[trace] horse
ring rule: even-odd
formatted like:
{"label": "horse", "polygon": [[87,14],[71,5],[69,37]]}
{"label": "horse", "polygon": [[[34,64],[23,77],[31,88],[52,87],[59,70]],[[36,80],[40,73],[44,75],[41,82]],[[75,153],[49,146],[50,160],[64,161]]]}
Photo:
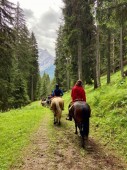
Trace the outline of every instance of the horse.
{"label": "horse", "polygon": [[51,99],[51,104],[50,109],[53,111],[54,115],[54,124],[58,123],[56,124],[60,125],[61,124],[60,120],[61,118],[62,110],[64,110],[64,100],[60,97],[55,97]]}
{"label": "horse", "polygon": [[49,98],[45,99],[42,99],[41,101],[41,105],[45,107],[49,107],[51,103],[51,99]]}
{"label": "horse", "polygon": [[46,99],[42,99],[41,101],[41,105],[45,107],[47,107],[47,103]]}
{"label": "horse", "polygon": [[82,146],[83,148],[87,146],[88,142],[89,130],[89,119],[91,115],[91,109],[90,107],[86,102],[82,101],[75,101],[69,108],[69,115],[74,119],[75,125],[75,134],[78,134],[78,129],[79,127],[80,134],[82,138]]}

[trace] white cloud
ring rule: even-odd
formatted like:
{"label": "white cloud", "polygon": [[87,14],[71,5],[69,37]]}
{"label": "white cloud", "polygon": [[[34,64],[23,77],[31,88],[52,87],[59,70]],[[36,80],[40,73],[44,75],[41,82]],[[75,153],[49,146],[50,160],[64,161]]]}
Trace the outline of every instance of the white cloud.
{"label": "white cloud", "polygon": [[52,55],[55,55],[55,41],[57,36],[57,32],[59,25],[61,21],[62,15],[61,7],[63,6],[62,0],[24,0],[9,0],[15,4],[19,1],[21,7],[24,11],[27,24],[30,30],[34,32],[38,45],[39,48],[47,49]]}

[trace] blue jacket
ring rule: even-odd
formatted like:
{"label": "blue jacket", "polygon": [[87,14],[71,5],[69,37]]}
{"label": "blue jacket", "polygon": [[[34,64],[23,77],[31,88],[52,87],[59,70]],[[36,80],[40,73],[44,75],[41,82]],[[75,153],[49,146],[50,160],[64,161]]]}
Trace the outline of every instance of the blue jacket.
{"label": "blue jacket", "polygon": [[53,91],[52,96],[63,96],[63,91],[61,89],[57,88]]}

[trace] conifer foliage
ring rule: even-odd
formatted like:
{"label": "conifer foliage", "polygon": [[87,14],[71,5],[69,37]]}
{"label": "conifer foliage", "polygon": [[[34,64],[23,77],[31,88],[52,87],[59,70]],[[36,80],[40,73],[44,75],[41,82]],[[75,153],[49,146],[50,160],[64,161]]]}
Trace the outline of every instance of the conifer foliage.
{"label": "conifer foliage", "polygon": [[39,83],[40,77],[39,78],[38,56],[38,50],[37,43],[35,38],[34,33],[30,33],[26,25],[23,12],[18,3],[16,6],[15,4],[11,3],[7,0],[0,0],[0,109],[1,111],[5,111],[11,108],[16,108],[21,107],[27,104],[31,101],[33,101],[37,99],[39,94]]}
{"label": "conifer foliage", "polygon": [[[121,76],[124,77],[124,66],[127,65],[127,40],[127,17],[126,19],[127,11],[127,4],[126,0],[77,0],[63,0],[64,4],[63,11],[63,21],[58,31],[58,36],[56,44],[56,59],[55,63],[56,67],[55,73],[56,77],[63,87],[67,89],[68,85],[74,84],[75,81],[80,78],[85,82],[83,83],[94,84],[94,88],[98,88],[101,84],[100,78],[102,74],[107,74],[107,84],[111,82],[110,77],[111,73],[116,72],[119,68],[121,71]],[[65,76],[66,80],[62,78]]]}
{"label": "conifer foliage", "polygon": [[[63,26],[63,30],[60,35],[58,30],[58,41],[56,44],[56,70],[58,70],[61,68],[64,73],[64,69],[68,70],[69,74],[67,74],[63,77],[66,77],[66,81],[61,78],[60,82],[61,82],[62,85],[63,83],[71,85],[71,83],[74,84],[74,83],[77,79],[81,79],[85,82],[88,83],[92,83],[92,79],[94,56],[94,48],[95,40],[94,42],[95,36],[95,28],[91,11],[90,3],[88,0],[82,1],[84,0],[77,0],[79,1],[74,0],[66,1],[68,0],[63,0],[63,1],[65,5],[63,9],[64,22],[62,28]],[[59,41],[60,37],[62,37],[62,38],[59,44]],[[62,65],[65,63],[66,67]],[[68,80],[69,78],[69,82],[68,84]],[[60,60],[60,62],[57,61]]]}

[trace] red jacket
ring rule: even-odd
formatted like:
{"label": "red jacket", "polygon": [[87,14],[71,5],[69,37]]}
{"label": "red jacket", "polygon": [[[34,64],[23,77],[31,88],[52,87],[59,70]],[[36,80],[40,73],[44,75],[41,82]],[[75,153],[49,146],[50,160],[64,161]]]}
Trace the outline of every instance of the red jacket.
{"label": "red jacket", "polygon": [[75,85],[72,89],[71,93],[72,101],[73,102],[77,100],[86,101],[86,96],[84,88],[81,86],[79,86]]}

